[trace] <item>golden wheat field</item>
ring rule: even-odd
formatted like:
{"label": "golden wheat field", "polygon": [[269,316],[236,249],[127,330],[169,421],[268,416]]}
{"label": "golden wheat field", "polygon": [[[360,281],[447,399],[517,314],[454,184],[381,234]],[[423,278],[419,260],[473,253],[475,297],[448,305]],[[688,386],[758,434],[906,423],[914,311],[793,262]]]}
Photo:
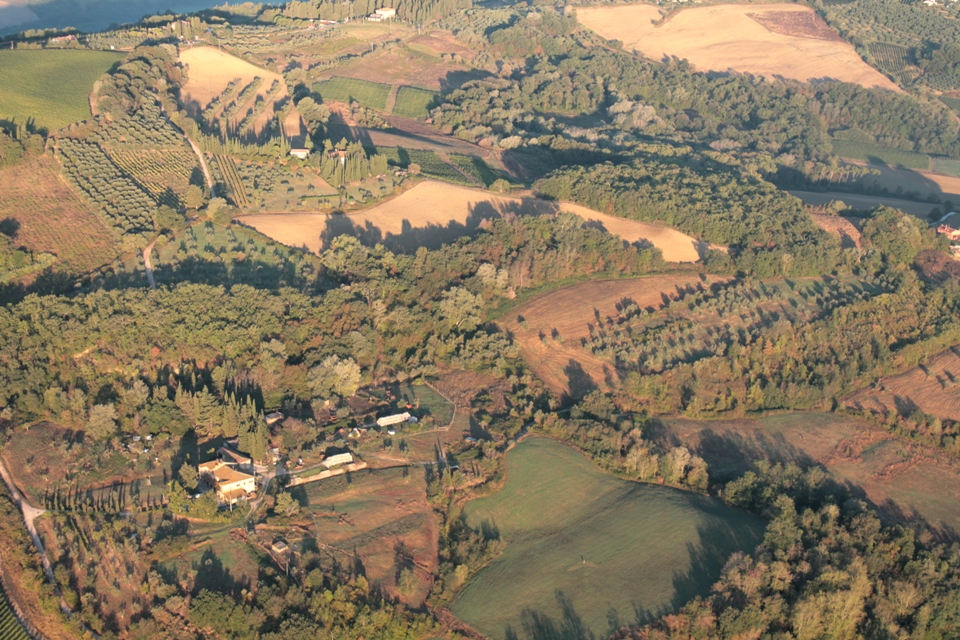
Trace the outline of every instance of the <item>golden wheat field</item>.
{"label": "golden wheat field", "polygon": [[852,46],[841,39],[809,8],[791,4],[731,4],[680,9],[660,25],[654,25],[662,18],[659,9],[652,4],[581,7],[576,10],[579,22],[607,39],[614,39],[652,59],[659,60],[666,56],[685,58],[699,70],[745,72],[770,78],[781,77],[811,82],[830,79],[899,91],[895,84],[863,61]]}
{"label": "golden wheat field", "polygon": [[400,243],[430,246],[449,241],[475,230],[483,220],[508,215],[524,215],[562,211],[574,213],[629,242],[648,242],[662,251],[665,260],[673,262],[695,262],[705,246],[688,236],[671,228],[637,222],[604,214],[574,204],[548,202],[528,197],[521,198],[498,196],[479,190],[428,180],[420,183],[397,197],[360,212],[348,214],[287,213],[243,216],[239,220],[281,243],[319,252],[333,236],[351,232],[370,242]]}
{"label": "golden wheat field", "polygon": [[[202,46],[180,50],[180,60],[187,68],[187,80],[181,91],[182,101],[189,106],[192,102],[203,109],[224,92],[230,82],[236,79],[241,79],[241,85],[245,85],[253,81],[255,77],[260,77],[262,81],[258,89],[239,110],[230,125],[236,126],[254,104],[258,96],[276,101],[288,95],[288,89],[282,76],[278,73],[261,68],[217,48]],[[285,118],[283,124],[285,135],[289,138],[296,138],[304,132],[299,114],[294,106]],[[255,120],[254,129],[259,132],[273,114],[272,104]],[[275,79],[279,81],[281,90],[274,96],[268,96],[270,88]]]}

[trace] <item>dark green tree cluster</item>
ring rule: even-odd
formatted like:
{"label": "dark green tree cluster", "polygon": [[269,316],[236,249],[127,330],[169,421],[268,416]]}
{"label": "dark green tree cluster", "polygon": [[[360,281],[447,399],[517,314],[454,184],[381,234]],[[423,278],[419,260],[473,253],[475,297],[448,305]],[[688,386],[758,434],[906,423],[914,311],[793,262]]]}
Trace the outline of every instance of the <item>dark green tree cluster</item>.
{"label": "dark green tree cluster", "polygon": [[956,597],[960,574],[956,548],[936,543],[929,532],[917,532],[901,526],[886,526],[861,502],[854,500],[819,467],[804,472],[799,467],[763,464],[725,487],[724,498],[729,504],[762,514],[768,521],[763,542],[751,556],[737,555],[730,560],[710,596],[695,601],[651,625],[622,632],[621,637],[639,640],[667,640],[697,638],[871,638],[904,637],[946,638],[955,636],[960,620]]}
{"label": "dark green tree cluster", "polygon": [[101,79],[97,94],[97,107],[99,112],[117,116],[134,113],[144,101],[153,101],[158,87],[162,84],[178,85],[182,79],[182,72],[177,61],[176,47],[168,45],[138,47],[119,64]]}
{"label": "dark green tree cluster", "polygon": [[328,183],[335,187],[358,181],[368,177],[387,173],[388,167],[386,157],[378,154],[368,155],[362,144],[357,142],[348,143],[345,139],[334,146],[329,140],[326,141],[320,163],[321,174]]}

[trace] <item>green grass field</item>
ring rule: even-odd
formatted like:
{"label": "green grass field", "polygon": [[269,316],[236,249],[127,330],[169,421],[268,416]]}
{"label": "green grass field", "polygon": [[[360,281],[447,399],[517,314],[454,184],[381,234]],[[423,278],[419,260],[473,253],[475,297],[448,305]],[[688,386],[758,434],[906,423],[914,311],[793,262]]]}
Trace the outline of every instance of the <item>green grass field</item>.
{"label": "green grass field", "polygon": [[752,549],[762,538],[763,522],[752,516],[732,509],[715,500],[663,487],[627,482],[601,472],[577,451],[546,438],[530,438],[519,445],[507,455],[507,483],[499,493],[467,503],[465,513],[470,526],[497,531],[508,544],[504,553],[470,580],[451,607],[453,613],[489,637],[567,637],[563,630],[582,629],[575,637],[605,637],[616,628],[674,608],[698,594],[706,593],[732,552]]}
{"label": "green grass field", "polygon": [[397,115],[413,118],[425,118],[429,115],[428,108],[438,96],[437,92],[410,86],[403,86],[399,88],[395,105],[392,112]]}
{"label": "green grass field", "polygon": [[122,59],[122,54],[95,51],[15,50],[1,50],[0,55],[0,119],[12,119],[21,123],[32,117],[38,126],[53,131],[70,124],[90,117],[89,95],[96,80],[116,62]]}
{"label": "green grass field", "polygon": [[890,166],[914,169],[929,170],[930,166],[930,157],[924,154],[889,148],[873,144],[841,140],[832,140],[833,153],[841,157],[868,161],[872,164],[884,164]]}
{"label": "green grass field", "polygon": [[363,106],[381,111],[385,109],[390,90],[390,85],[355,79],[339,77],[335,77],[314,84],[313,89],[325,101],[346,102],[355,101]]}

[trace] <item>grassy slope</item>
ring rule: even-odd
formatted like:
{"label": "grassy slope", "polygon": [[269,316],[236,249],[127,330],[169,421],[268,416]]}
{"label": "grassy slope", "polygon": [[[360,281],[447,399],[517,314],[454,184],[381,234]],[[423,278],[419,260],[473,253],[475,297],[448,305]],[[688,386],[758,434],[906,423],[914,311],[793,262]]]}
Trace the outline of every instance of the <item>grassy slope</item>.
{"label": "grassy slope", "polygon": [[6,50],[0,52],[0,119],[15,119],[18,123],[34,117],[38,126],[53,130],[90,117],[89,95],[96,80],[116,62],[122,59],[122,54],[94,51]]}
{"label": "grassy slope", "polygon": [[709,588],[732,551],[752,549],[760,538],[763,523],[752,517],[724,506],[718,501],[667,488],[622,481],[599,471],[577,451],[546,438],[529,438],[507,456],[507,484],[499,493],[468,503],[465,513],[471,526],[493,526],[508,543],[506,551],[470,581],[452,607],[452,612],[491,638],[506,638],[507,628],[533,636],[583,625],[599,638],[609,633],[613,627],[673,608]]}

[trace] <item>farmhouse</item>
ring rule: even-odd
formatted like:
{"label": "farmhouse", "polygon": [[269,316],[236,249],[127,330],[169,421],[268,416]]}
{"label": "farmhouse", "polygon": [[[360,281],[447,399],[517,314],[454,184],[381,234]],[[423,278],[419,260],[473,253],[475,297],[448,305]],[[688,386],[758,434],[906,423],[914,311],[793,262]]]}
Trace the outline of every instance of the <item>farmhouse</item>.
{"label": "farmhouse", "polygon": [[411,416],[407,411],[403,413],[378,418],[376,422],[379,427],[383,427],[401,423],[409,420]]}
{"label": "farmhouse", "polygon": [[389,18],[396,18],[396,9],[389,7],[383,7],[385,8],[376,9],[374,13],[384,19]]}
{"label": "farmhouse", "polygon": [[280,412],[273,412],[265,416],[266,425],[270,426],[274,424],[283,420],[285,416]]}
{"label": "farmhouse", "polygon": [[321,463],[328,468],[342,464],[349,464],[353,462],[352,454],[348,453],[343,453],[331,455],[325,458]]}
{"label": "farmhouse", "polygon": [[256,481],[255,476],[243,472],[236,469],[234,464],[220,460],[215,460],[198,465],[198,472],[203,479],[214,486],[221,503],[232,505],[247,498],[256,492]]}
{"label": "farmhouse", "polygon": [[940,224],[937,229],[938,234],[945,235],[952,241],[956,241],[960,240],[960,230],[957,229],[947,224]]}
{"label": "farmhouse", "polygon": [[309,149],[303,148],[292,148],[289,153],[289,155],[293,156],[300,159],[305,159],[309,157],[310,153]]}

